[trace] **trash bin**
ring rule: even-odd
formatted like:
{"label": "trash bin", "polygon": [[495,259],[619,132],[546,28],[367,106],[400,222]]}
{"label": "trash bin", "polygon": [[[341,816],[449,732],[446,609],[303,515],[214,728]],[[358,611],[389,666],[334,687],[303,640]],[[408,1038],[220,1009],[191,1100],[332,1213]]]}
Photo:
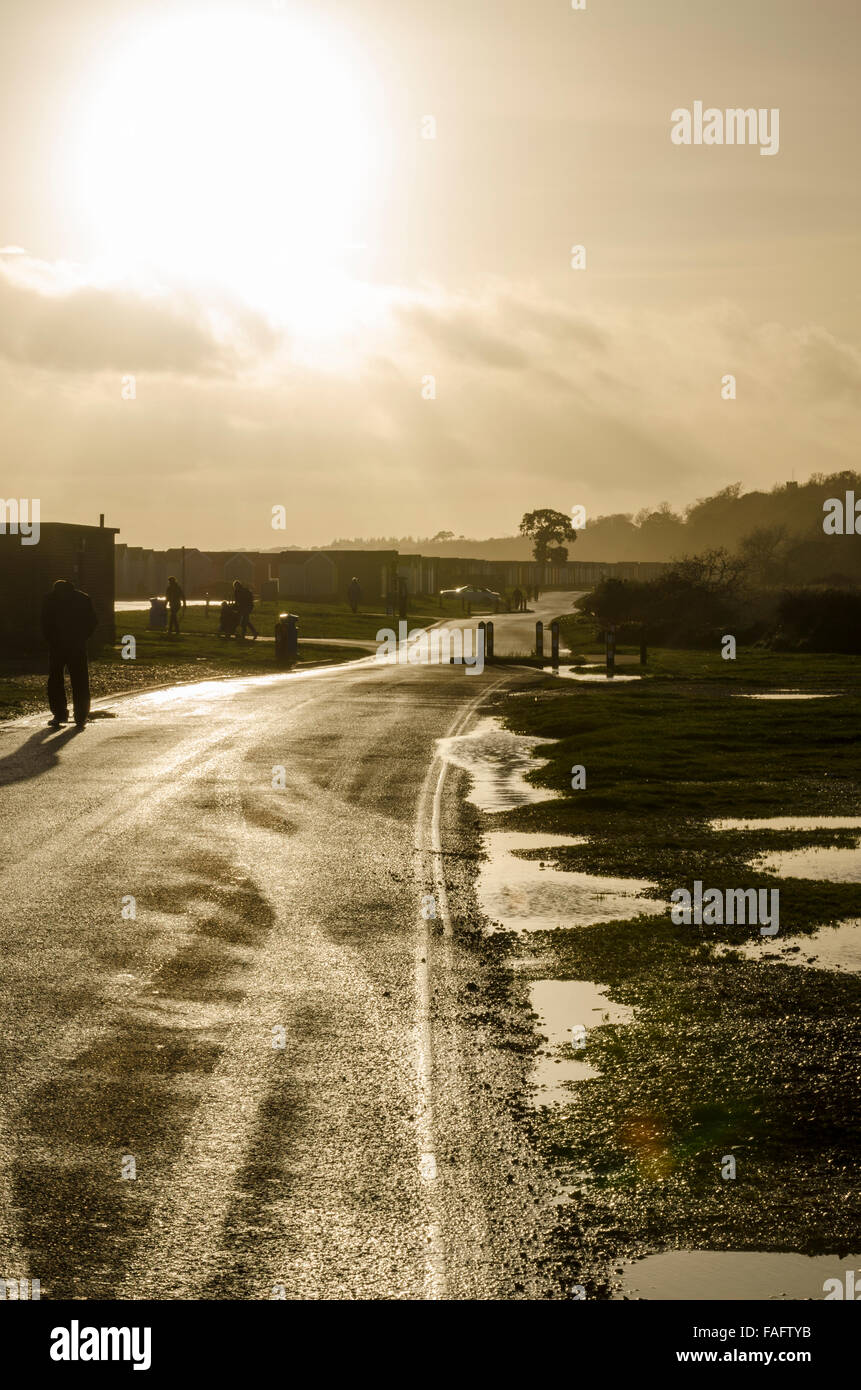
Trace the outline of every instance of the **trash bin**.
{"label": "trash bin", "polygon": [[290,667],[297,663],[298,651],[298,616],[288,613],[281,613],[274,627],[276,663],[280,666]]}
{"label": "trash bin", "polygon": [[167,603],[165,599],[155,598],[150,598],[150,608],[148,625],[150,629],[157,630],[166,630],[167,626]]}

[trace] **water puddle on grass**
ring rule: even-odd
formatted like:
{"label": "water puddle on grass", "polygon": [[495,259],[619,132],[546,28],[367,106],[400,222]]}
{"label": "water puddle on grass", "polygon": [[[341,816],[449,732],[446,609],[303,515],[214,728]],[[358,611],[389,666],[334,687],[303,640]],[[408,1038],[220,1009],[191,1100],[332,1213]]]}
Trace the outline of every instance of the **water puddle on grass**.
{"label": "water puddle on grass", "polygon": [[804,692],[796,690],[778,690],[771,692],[756,693],[748,692],[734,692],[732,697],[764,701],[811,700],[838,698],[841,692]]}
{"label": "water puddle on grass", "polygon": [[641,680],[641,675],[621,674],[617,673],[609,677],[603,667],[597,670],[592,670],[582,667],[561,667],[557,670],[550,669],[547,673],[555,675],[561,678],[582,682],[607,682],[613,684],[637,681]]}
{"label": "water puddle on grass", "polygon": [[793,935],[782,940],[750,940],[733,947],[721,943],[714,947],[715,956],[722,956],[731,951],[737,951],[748,960],[773,962],[810,968],[852,973],[861,972],[861,919],[850,919],[833,926],[823,926],[811,935]]}
{"label": "water puddle on grass", "polygon": [[861,829],[861,816],[831,816],[824,814],[809,816],[786,816],[767,818],[746,818],[738,819],[730,818],[714,819],[709,822],[709,828],[714,831],[727,830],[774,830],[778,831],[787,830],[812,831],[819,829]]}
{"label": "water puddle on grass", "polygon": [[596,1078],[602,1074],[586,1062],[556,1055],[560,1048],[574,1041],[572,1028],[581,1024],[585,1029],[587,1044],[589,1029],[605,1023],[630,1023],[634,1016],[634,1010],[609,999],[603,988],[591,981],[565,980],[539,980],[530,983],[530,998],[533,1010],[539,1017],[538,1032],[547,1039],[547,1046],[538,1054],[533,1071],[531,1105],[540,1106],[576,1103],[579,1098],[566,1084]]}
{"label": "water puddle on grass", "polygon": [[558,798],[557,792],[532,786],[525,780],[525,774],[546,763],[547,759],[535,757],[534,750],[555,740],[514,734],[504,727],[501,721],[494,717],[487,717],[469,734],[437,741],[438,754],[446,761],[470,773],[472,786],[468,799],[483,812],[494,813]]}
{"label": "water puddle on grass", "polygon": [[732,1300],[821,1300],[825,1298],[824,1283],[831,1278],[839,1280],[845,1289],[847,1271],[857,1271],[861,1256],[820,1255],[811,1257],[796,1253],[677,1250],[651,1255],[627,1265],[623,1277],[623,1288],[614,1297],[653,1300],[721,1301]]}
{"label": "water puddle on grass", "polygon": [[814,846],[785,851],[771,851],[757,857],[754,863],[757,869],[775,873],[781,877],[833,882],[838,883],[861,883],[861,850],[857,844],[853,847],[818,847]]}
{"label": "water puddle on grass", "polygon": [[586,843],[586,838],[536,833],[495,831],[483,836],[489,858],[480,865],[477,891],[480,905],[491,924],[490,931],[501,929],[518,932],[543,931],[590,925],[613,920],[624,920],[644,913],[657,916],[667,912],[669,904],[643,896],[655,886],[647,881],[586,874],[547,866],[536,860],[520,858],[516,850],[543,850]]}

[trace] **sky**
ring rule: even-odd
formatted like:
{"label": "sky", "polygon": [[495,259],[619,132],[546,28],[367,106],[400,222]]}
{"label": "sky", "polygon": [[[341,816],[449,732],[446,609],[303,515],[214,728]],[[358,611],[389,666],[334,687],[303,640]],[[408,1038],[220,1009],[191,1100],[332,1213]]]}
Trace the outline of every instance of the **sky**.
{"label": "sky", "polygon": [[[128,544],[222,549],[324,544],[336,536],[513,535],[525,510],[585,506],[587,517],[692,502],[738,480],[748,489],[857,466],[861,380],[857,73],[861,14],[856,0],[724,0],[585,0],[433,0],[0,0],[0,415],[5,449],[0,496],[40,499],[41,519],[110,524]],[[673,111],[703,107],[779,110],[779,148],[769,156],[756,144],[674,144]],[[287,529],[272,530],[273,508],[284,506]],[[572,269],[572,246],[585,247],[585,267]]]}

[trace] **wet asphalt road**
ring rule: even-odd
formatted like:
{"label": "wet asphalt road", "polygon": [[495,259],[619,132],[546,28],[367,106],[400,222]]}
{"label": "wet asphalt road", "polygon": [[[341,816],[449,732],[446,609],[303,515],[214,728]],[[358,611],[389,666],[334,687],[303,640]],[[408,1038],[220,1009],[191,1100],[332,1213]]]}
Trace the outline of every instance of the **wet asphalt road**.
{"label": "wet asphalt road", "polygon": [[445,618],[441,625],[453,628],[476,628],[479,621],[490,619],[494,624],[494,650],[498,657],[529,657],[535,653],[535,625],[540,619],[544,625],[544,653],[548,659],[551,651],[550,624],[555,618],[575,612],[574,604],[584,591],[548,591],[535,600],[528,600],[526,613],[476,611],[469,617]]}
{"label": "wet asphalt road", "polygon": [[[2,1066],[0,1113],[0,1275],[40,1278],[43,1298],[425,1298],[506,1296],[513,1274],[508,1249],[523,1239],[517,1186],[489,1094],[498,1084],[460,1042],[458,1013],[463,970],[440,897],[436,834],[455,857],[465,843],[450,779],[434,818],[435,740],[467,726],[499,674],[467,675],[463,669],[382,667],[361,663],[350,668],[186,686],[106,701],[84,733],[48,730],[41,718],[0,726],[0,791],[6,842],[0,867]],[[422,917],[422,896],[436,893],[437,920]]]}

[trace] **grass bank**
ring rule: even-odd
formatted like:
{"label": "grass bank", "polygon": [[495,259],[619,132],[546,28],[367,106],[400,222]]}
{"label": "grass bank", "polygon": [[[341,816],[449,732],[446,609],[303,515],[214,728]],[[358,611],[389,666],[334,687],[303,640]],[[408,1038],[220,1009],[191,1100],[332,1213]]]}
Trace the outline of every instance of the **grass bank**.
{"label": "grass bank", "polygon": [[[861,1079],[861,978],[815,967],[749,960],[735,948],[757,936],[756,926],[675,926],[667,915],[528,935],[529,965],[512,976],[515,993],[532,977],[596,981],[637,1013],[629,1026],[589,1026],[585,1050],[560,1049],[558,1056],[591,1063],[603,1075],[571,1087],[571,1105],[528,1112],[526,1121],[535,1147],[570,1191],[557,1209],[547,1259],[562,1292],[583,1283],[590,1298],[612,1296],[619,1260],[666,1248],[847,1252],[859,1249],[858,1090]],[[516,732],[554,740],[535,753],[548,759],[530,778],[560,798],[492,817],[493,827],[588,836],[586,845],[535,851],[536,858],[574,870],[647,880],[657,900],[698,879],[714,888],[777,887],[780,893],[780,937],[809,934],[822,925],[861,918],[861,885],[767,874],[753,862],[764,850],[856,843],[850,831],[719,831],[708,826],[716,818],[861,814],[861,710],[857,658],[783,655],[753,650],[728,663],[709,653],[655,652],[641,684],[580,684],[548,679],[501,698],[497,709]],[[785,685],[811,693],[838,692],[835,699],[767,702],[739,698],[745,691]],[[524,940],[500,933],[482,947],[503,962],[524,954]],[[586,767],[586,788],[571,790],[572,766]],[[727,1154],[737,1159],[736,1179],[720,1175]]]}

